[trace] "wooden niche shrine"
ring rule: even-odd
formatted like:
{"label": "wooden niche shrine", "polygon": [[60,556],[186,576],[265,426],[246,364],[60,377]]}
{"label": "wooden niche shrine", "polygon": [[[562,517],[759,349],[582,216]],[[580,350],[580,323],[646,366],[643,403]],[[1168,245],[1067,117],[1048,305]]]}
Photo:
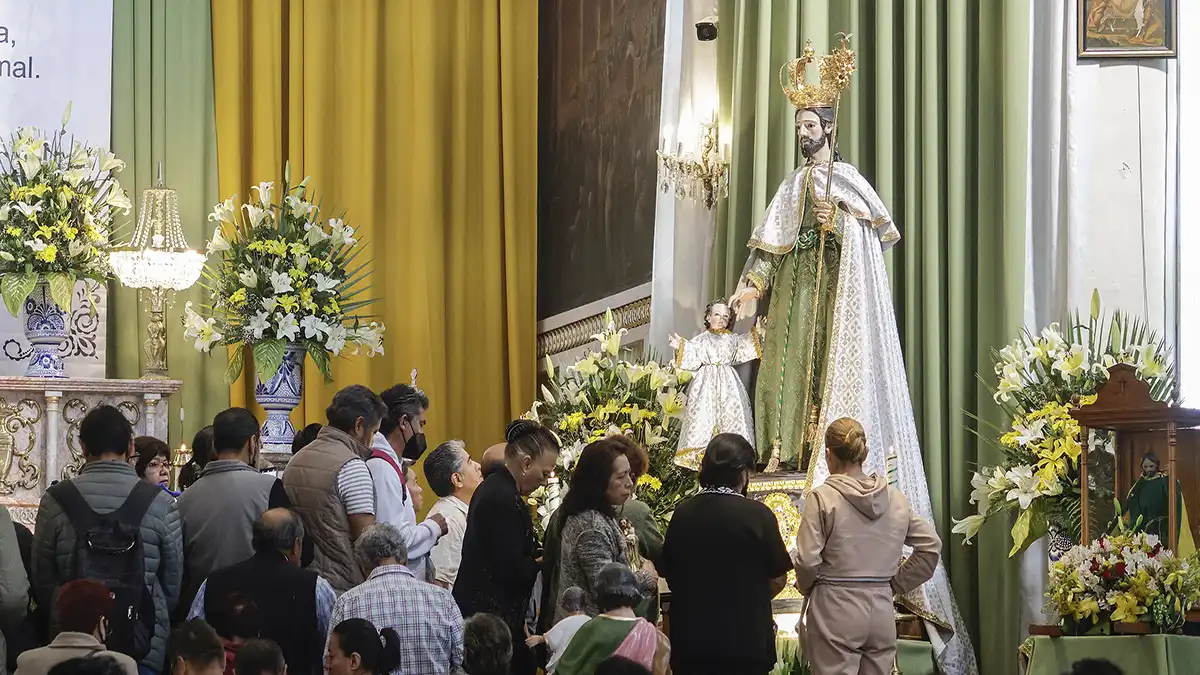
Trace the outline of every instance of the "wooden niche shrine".
{"label": "wooden niche shrine", "polygon": [[[1080,423],[1083,456],[1080,466],[1082,517],[1081,541],[1087,543],[1105,532],[1109,523],[1089,523],[1088,452],[1089,430],[1107,430],[1115,433],[1114,458],[1114,493],[1120,502],[1121,510],[1116,517],[1135,511],[1142,517],[1141,529],[1159,534],[1171,550],[1176,550],[1180,539],[1181,517],[1191,507],[1192,518],[1188,524],[1192,540],[1200,540],[1195,507],[1200,503],[1200,410],[1172,406],[1151,397],[1149,384],[1137,377],[1136,369],[1128,364],[1117,364],[1109,369],[1109,380],[1098,389],[1095,403],[1074,409],[1070,415]],[[1138,504],[1130,506],[1131,489],[1140,481],[1147,481],[1139,490]],[[1150,481],[1166,481],[1166,487],[1148,486]],[[1164,510],[1160,493],[1166,491]],[[1156,505],[1147,509],[1147,503]]]}

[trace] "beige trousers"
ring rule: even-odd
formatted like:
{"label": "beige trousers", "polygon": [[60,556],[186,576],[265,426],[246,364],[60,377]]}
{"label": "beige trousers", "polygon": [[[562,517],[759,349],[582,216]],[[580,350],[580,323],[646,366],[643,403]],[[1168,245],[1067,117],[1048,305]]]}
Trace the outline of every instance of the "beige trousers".
{"label": "beige trousers", "polygon": [[803,648],[811,666],[813,675],[891,675],[895,664],[897,639],[892,591],[888,584],[832,584],[820,583],[812,589],[808,598]]}

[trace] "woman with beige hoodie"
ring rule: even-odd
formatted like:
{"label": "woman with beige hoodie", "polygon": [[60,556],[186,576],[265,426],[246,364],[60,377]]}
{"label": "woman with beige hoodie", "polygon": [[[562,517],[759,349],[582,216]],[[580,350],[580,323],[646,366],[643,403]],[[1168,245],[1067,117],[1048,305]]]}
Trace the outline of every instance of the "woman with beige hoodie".
{"label": "woman with beige hoodie", "polygon": [[[911,510],[907,499],[882,476],[864,474],[862,465],[868,454],[865,432],[857,421],[845,417],[830,424],[825,440],[830,477],[808,495],[794,553],[798,588],[806,596],[804,651],[815,675],[891,675],[895,663],[896,643],[893,596],[918,587],[932,576],[939,557],[941,542],[933,526]],[[902,561],[904,546],[912,547],[912,553]]]}

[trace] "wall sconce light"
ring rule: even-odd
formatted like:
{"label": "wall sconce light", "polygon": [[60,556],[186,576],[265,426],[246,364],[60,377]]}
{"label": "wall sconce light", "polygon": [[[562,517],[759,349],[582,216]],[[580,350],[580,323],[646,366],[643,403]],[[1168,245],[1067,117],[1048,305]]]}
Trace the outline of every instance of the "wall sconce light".
{"label": "wall sconce light", "polygon": [[699,153],[684,153],[683,143],[679,141],[673,154],[665,147],[668,142],[664,137],[664,146],[657,151],[659,188],[665,194],[673,189],[677,199],[688,199],[702,204],[709,210],[713,209],[718,199],[727,198],[729,175],[729,156],[728,145],[721,145],[719,126],[715,112],[709,122],[700,123]]}

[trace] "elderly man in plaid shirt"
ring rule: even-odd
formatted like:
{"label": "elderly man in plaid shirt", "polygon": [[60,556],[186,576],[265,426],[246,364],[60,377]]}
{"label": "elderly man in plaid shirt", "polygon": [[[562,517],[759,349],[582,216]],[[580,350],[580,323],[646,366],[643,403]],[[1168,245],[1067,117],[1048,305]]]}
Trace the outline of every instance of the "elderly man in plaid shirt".
{"label": "elderly man in plaid shirt", "polygon": [[398,632],[402,641],[401,666],[392,673],[396,675],[449,675],[459,668],[463,660],[463,618],[450,592],[437,586],[418,580],[407,566],[407,551],[402,537],[396,527],[388,523],[378,523],[365,529],[354,545],[355,554],[367,577],[366,581],[343,594],[336,603],[329,624],[331,630],[344,620],[352,618],[367,619],[379,629],[390,627]]}

